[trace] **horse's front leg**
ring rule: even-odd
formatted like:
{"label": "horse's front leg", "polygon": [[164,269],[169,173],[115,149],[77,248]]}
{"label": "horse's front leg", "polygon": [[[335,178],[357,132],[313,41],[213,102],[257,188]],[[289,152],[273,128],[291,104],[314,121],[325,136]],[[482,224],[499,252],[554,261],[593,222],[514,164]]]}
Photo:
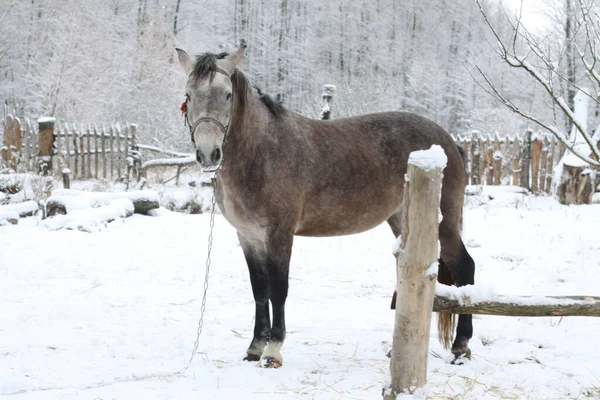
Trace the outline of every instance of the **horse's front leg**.
{"label": "horse's front leg", "polygon": [[269,275],[269,296],[273,311],[273,323],[271,329],[269,341],[263,354],[264,366],[272,368],[279,368],[282,364],[282,358],[280,350],[283,344],[286,335],[285,314],[285,304],[288,292],[288,285],[289,267],[293,237],[291,233],[279,232],[281,233],[273,234],[267,239],[266,248],[266,262]]}
{"label": "horse's front leg", "polygon": [[239,240],[248,266],[250,278],[255,304],[255,322],[253,338],[244,360],[249,361],[259,361],[263,353],[263,351],[269,339],[271,323],[269,309],[269,276],[266,265],[266,251],[264,243],[260,241],[251,241],[247,239],[242,235],[238,233]]}

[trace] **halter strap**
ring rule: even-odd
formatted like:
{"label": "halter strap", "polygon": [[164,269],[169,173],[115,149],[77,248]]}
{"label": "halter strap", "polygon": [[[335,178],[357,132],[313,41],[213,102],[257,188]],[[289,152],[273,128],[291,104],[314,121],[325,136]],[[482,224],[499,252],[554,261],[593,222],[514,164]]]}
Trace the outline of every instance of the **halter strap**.
{"label": "halter strap", "polygon": [[201,117],[194,123],[195,124],[190,126],[190,132],[192,136],[192,141],[193,139],[193,133],[199,124],[199,123],[204,122],[212,122],[216,124],[225,135],[227,132],[228,126],[223,125],[221,122],[214,118],[210,117]]}
{"label": "halter strap", "polygon": [[[195,143],[193,134],[199,123],[204,122],[211,122],[216,124],[220,129],[225,136],[227,134],[228,126],[223,125],[221,122],[214,118],[210,117],[202,117],[197,120],[193,125],[189,123],[189,120],[187,116],[187,108],[185,114],[185,120],[190,129],[190,133],[192,142]],[[224,70],[216,66],[214,72],[219,73],[225,75],[229,79],[231,79],[229,74]]]}

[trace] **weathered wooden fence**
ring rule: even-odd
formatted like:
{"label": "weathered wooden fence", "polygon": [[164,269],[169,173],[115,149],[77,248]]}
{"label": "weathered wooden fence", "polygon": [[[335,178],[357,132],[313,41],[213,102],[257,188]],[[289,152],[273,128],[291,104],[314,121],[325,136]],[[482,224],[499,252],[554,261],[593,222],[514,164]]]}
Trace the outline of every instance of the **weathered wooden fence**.
{"label": "weathered wooden fence", "polygon": [[[107,126],[67,124],[55,126],[54,119],[40,118],[37,125],[26,118],[23,123],[19,119],[9,114],[2,124],[4,135],[4,145],[0,147],[2,159],[6,167],[24,171],[38,171],[40,156],[51,156],[48,173],[58,174],[67,167],[74,179],[101,178],[115,180],[124,178],[141,163],[137,141],[137,125],[129,124],[122,128],[118,123]],[[45,129],[50,129],[50,135],[39,135]]]}
{"label": "weathered wooden fence", "polygon": [[[167,151],[137,143],[137,129],[135,124],[128,124],[122,127],[118,124],[104,125],[59,124],[54,126],[52,172],[57,175],[65,168],[70,168],[73,179],[101,178],[115,180],[128,177],[128,170],[137,171],[144,175],[149,168],[160,167],[176,167],[178,172],[195,163],[194,155]],[[466,153],[471,185],[513,185],[526,188],[535,193],[550,193],[552,186],[552,171],[564,153],[564,146],[551,135],[533,132],[529,130],[519,135],[507,136],[487,135],[474,132],[453,137],[455,141]],[[4,145],[0,147],[0,155],[6,167],[30,171],[39,169],[39,126],[28,119],[21,120],[10,115],[1,123],[4,129]],[[141,150],[145,155],[146,163],[141,163]],[[151,160],[157,156],[169,159]]]}
{"label": "weathered wooden fence", "polygon": [[552,188],[552,171],[564,153],[564,146],[551,134],[535,133],[531,130],[527,130],[524,134],[511,136],[483,135],[478,132],[472,132],[471,134],[454,136],[455,141],[465,152],[467,159],[470,178],[470,183],[474,185],[512,185],[526,188],[535,193],[550,193]]}

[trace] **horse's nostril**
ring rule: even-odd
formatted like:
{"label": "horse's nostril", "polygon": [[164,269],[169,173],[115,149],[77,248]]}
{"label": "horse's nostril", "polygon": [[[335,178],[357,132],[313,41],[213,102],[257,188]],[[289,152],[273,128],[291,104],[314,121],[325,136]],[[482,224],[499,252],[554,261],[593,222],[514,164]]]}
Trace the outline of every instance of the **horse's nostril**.
{"label": "horse's nostril", "polygon": [[198,163],[202,164],[203,160],[202,162],[202,156],[200,150],[197,150],[196,153],[196,159]]}
{"label": "horse's nostril", "polygon": [[213,164],[217,164],[220,160],[222,155],[221,154],[221,150],[218,148],[217,148],[212,152],[211,157],[211,159],[213,163]]}

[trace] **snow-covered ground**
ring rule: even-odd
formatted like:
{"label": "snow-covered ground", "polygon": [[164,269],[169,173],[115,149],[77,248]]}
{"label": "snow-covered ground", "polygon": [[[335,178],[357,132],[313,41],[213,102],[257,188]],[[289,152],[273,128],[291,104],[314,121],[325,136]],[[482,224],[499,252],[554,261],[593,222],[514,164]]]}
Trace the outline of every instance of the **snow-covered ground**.
{"label": "snow-covered ground", "polygon": [[[241,361],[252,335],[254,307],[246,266],[233,229],[220,215],[216,215],[215,238],[206,315],[198,354],[188,371],[180,377],[174,374],[187,363],[194,342],[202,297],[209,216],[175,214],[162,209],[154,216],[136,216],[114,222],[99,232],[51,231],[34,218],[22,219],[18,225],[0,226],[0,396],[16,400],[75,399],[378,399],[389,372],[389,359],[385,356],[391,344],[394,315],[389,306],[395,280],[392,235],[386,225],[360,235],[331,238],[295,238],[290,275],[290,291],[286,308],[288,335],[283,350],[284,366],[277,370],[259,368],[257,364]],[[438,344],[436,328],[432,328],[427,386],[416,395],[402,398],[477,399],[568,399],[600,398],[600,319],[576,317],[558,318],[527,318],[475,316],[472,344],[473,359],[460,366],[448,364],[452,356]],[[600,205],[563,207],[550,198],[526,196],[492,188],[467,200],[464,240],[477,265],[476,282],[487,290],[502,294],[543,295],[600,295],[600,243],[598,239]]]}

